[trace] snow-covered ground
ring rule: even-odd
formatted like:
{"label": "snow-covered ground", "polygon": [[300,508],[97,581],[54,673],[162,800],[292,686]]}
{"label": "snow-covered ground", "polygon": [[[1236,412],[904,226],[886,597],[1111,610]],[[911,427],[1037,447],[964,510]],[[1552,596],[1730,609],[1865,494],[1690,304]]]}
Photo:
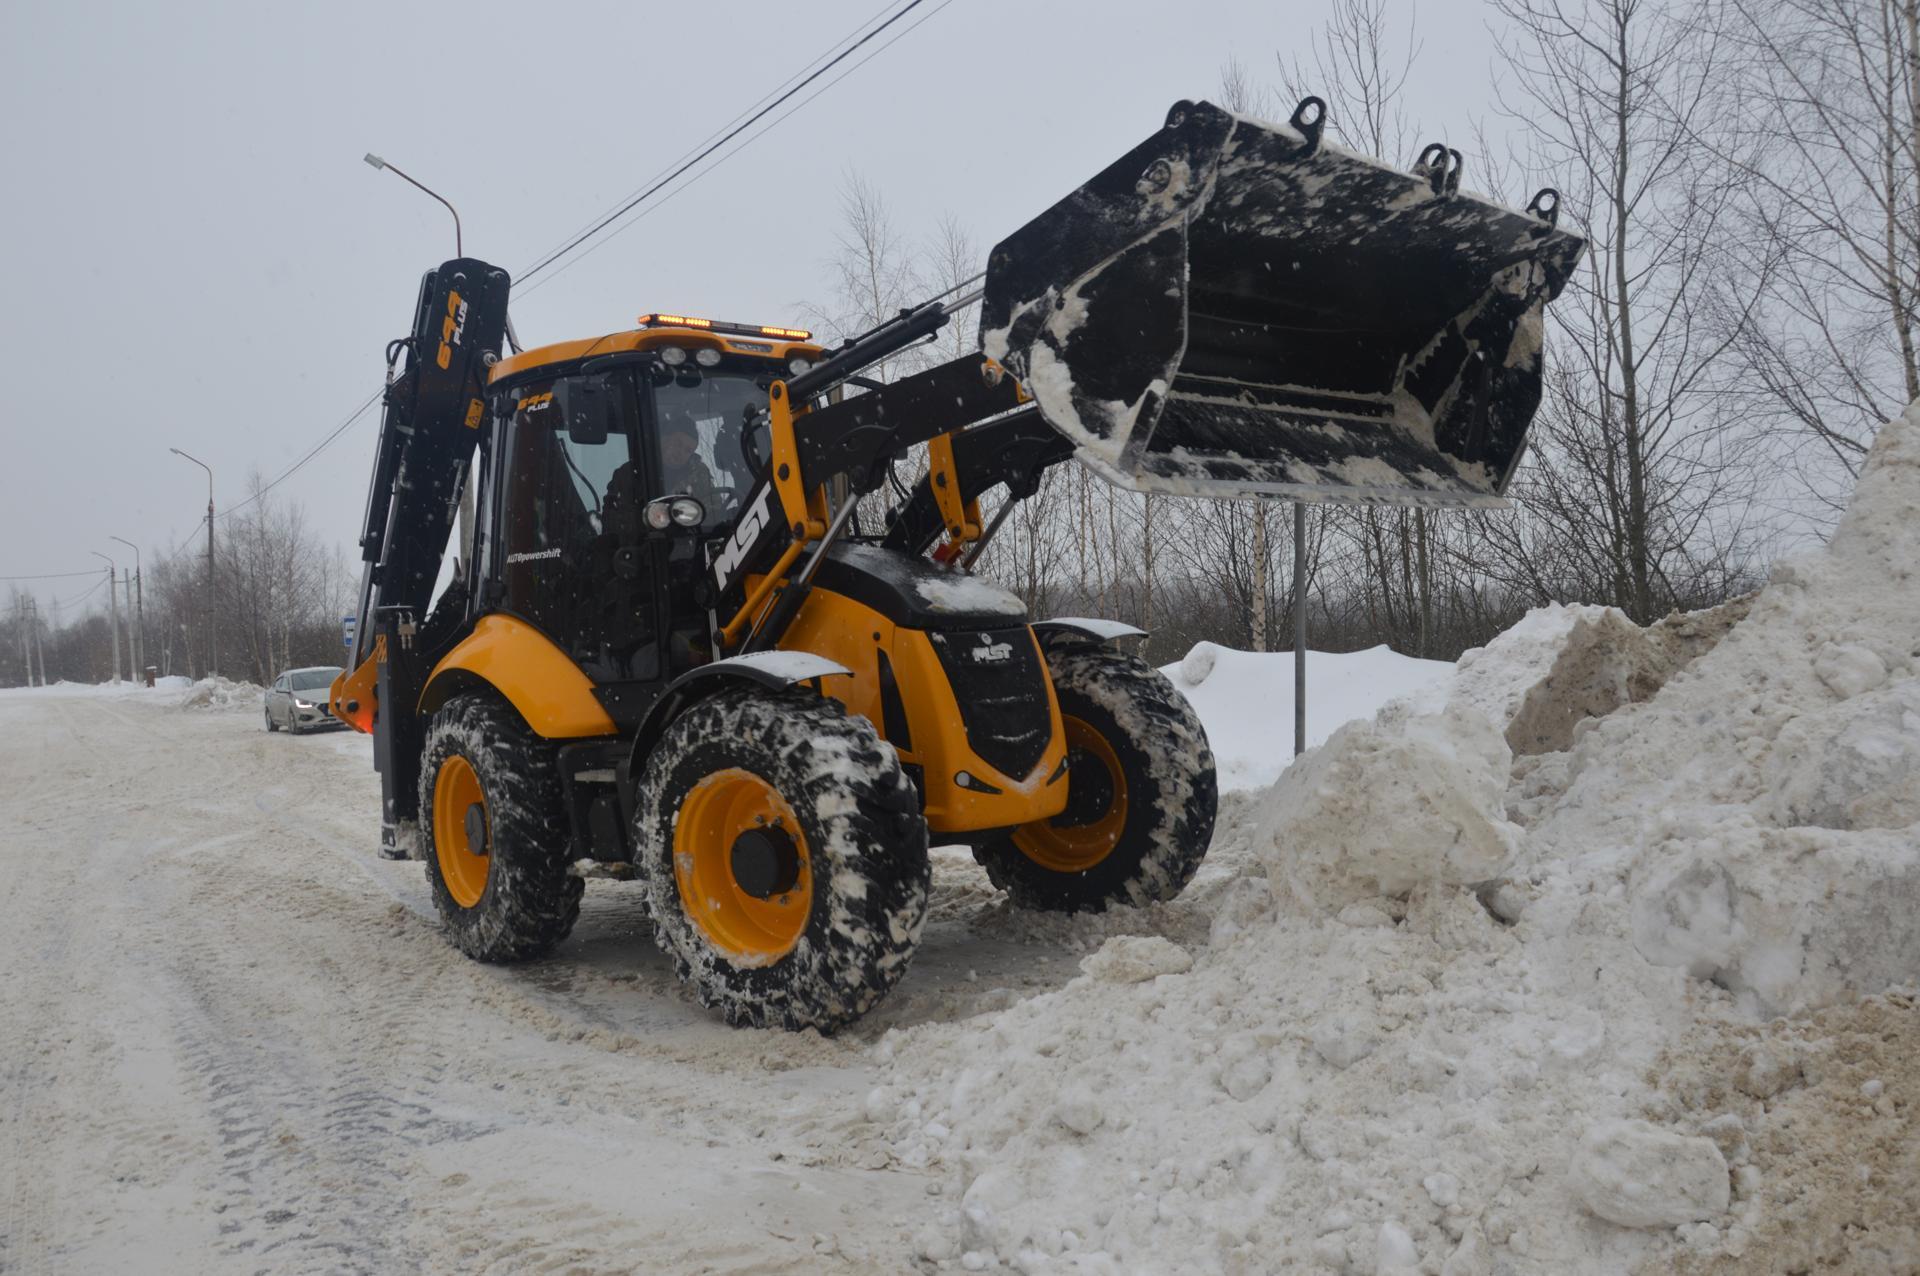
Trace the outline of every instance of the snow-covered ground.
{"label": "snow-covered ground", "polygon": [[1757,598],[1641,631],[1603,608],[1546,608],[1451,671],[1375,652],[1312,657],[1314,750],[1291,768],[1291,660],[1205,648],[1170,671],[1205,718],[1229,786],[1208,864],[1178,901],[1085,919],[1014,912],[962,850],[936,850],[932,913],[913,971],[877,1013],[837,1038],[728,1030],[692,1006],[647,937],[634,886],[592,881],[578,928],[552,959],[511,969],[469,963],[439,939],[420,867],[373,856],[378,787],[364,737],[262,732],[258,687],[68,688],[0,693],[0,1078],[0,1271],[1286,1272],[1553,1273],[1920,1270],[1920,1152],[1910,1108],[1920,1084],[1920,927],[1920,416],[1887,427],[1833,546],[1780,567]]}

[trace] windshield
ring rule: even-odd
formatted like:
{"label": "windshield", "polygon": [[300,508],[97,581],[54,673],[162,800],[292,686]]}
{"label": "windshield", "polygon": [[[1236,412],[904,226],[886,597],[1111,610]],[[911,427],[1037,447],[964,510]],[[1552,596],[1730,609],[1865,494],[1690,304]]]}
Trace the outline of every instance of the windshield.
{"label": "windshield", "polygon": [[335,668],[321,668],[293,672],[289,675],[290,681],[290,689],[294,691],[310,691],[330,688],[335,678],[342,670]]}
{"label": "windshield", "polygon": [[754,476],[740,445],[743,424],[767,406],[769,375],[681,368],[671,380],[654,388],[661,462],[661,494],[690,494],[703,502],[707,512],[705,527],[712,529],[727,520],[749,492]]}

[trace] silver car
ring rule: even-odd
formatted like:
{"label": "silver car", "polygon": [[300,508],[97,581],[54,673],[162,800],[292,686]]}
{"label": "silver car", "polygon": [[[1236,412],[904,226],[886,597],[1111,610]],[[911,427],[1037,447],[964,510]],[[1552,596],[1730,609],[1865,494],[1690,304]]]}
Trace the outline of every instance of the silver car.
{"label": "silver car", "polygon": [[294,734],[315,727],[343,725],[331,713],[328,702],[332,682],[343,670],[338,667],[310,667],[283,672],[265,694],[265,726],[270,733],[284,727]]}

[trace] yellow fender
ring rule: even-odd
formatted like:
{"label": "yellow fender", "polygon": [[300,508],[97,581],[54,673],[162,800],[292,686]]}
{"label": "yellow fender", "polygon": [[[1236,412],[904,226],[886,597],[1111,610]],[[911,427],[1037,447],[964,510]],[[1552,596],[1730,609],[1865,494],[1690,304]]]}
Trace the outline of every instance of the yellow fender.
{"label": "yellow fender", "polygon": [[432,670],[420,695],[419,712],[426,717],[453,695],[480,682],[502,694],[539,737],[555,739],[616,735],[617,727],[593,693],[593,683],[565,653],[532,626],[508,616],[496,614],[481,618],[471,634],[445,655]]}

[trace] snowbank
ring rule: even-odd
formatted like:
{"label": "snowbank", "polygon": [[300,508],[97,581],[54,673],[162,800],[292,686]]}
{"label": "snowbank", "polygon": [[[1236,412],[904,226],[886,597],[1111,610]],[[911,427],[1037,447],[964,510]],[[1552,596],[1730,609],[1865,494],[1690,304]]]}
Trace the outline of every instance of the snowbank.
{"label": "snowbank", "polygon": [[1492,880],[1506,868],[1517,848],[1520,830],[1505,818],[1504,797],[1512,756],[1495,723],[1471,708],[1451,707],[1439,714],[1408,717],[1390,725],[1357,721],[1340,728],[1326,744],[1304,756],[1281,776],[1255,815],[1257,849],[1266,859],[1269,876],[1289,883],[1316,908],[1331,912],[1373,896],[1400,896],[1425,883],[1474,885]]}
{"label": "snowbank", "polygon": [[[1294,696],[1293,656],[1291,652],[1252,653],[1203,642],[1195,645],[1184,659],[1161,669],[1192,704],[1207,732],[1223,791],[1266,788],[1292,760]],[[1381,646],[1354,653],[1308,652],[1307,745],[1319,746],[1347,722],[1369,718],[1391,700],[1444,682],[1454,669],[1449,662],[1414,659]]]}
{"label": "snowbank", "polygon": [[264,689],[249,682],[238,682],[222,677],[202,678],[190,684],[190,688],[178,701],[178,707],[185,709],[207,709],[237,712],[259,710],[263,705]]}
{"label": "snowbank", "polygon": [[[1756,598],[1640,630],[1605,608],[1547,608],[1370,721],[1339,729],[1255,801],[1252,821],[1222,824],[1206,875],[1181,902],[1211,919],[1206,941],[1111,937],[1067,986],[965,1023],[930,1023],[888,1033],[876,1049],[885,1077],[864,1110],[895,1162],[943,1174],[947,1219],[920,1236],[920,1258],[936,1267],[1037,1273],[1218,1272],[1606,1273],[1742,1262],[1752,1246],[1808,1234],[1835,1270],[1873,1267],[1912,1237],[1901,1210],[1857,1210],[1859,1179],[1836,1169],[1825,1197],[1767,1185],[1807,1144],[1804,1130],[1768,1124],[1823,1051],[1804,1044],[1791,1057],[1750,1049],[1737,1071],[1671,1072],[1667,1060],[1707,1058],[1739,1026],[1877,993],[1920,972],[1920,656],[1920,407],[1883,430],[1831,546],[1780,568]],[[1235,677],[1236,653],[1199,650],[1168,672],[1200,709],[1217,753],[1242,776],[1277,773],[1290,677]],[[1904,1121],[1877,1079],[1861,1090],[1863,1121]]]}

